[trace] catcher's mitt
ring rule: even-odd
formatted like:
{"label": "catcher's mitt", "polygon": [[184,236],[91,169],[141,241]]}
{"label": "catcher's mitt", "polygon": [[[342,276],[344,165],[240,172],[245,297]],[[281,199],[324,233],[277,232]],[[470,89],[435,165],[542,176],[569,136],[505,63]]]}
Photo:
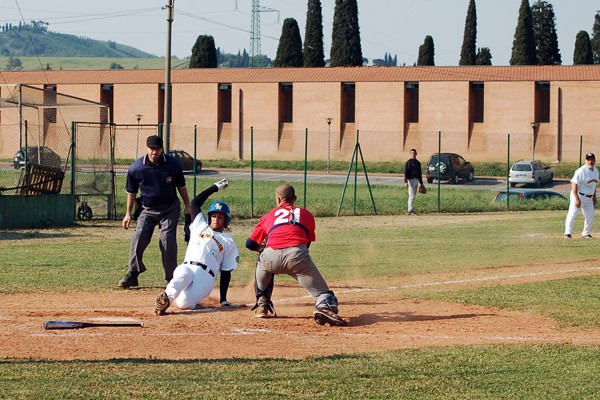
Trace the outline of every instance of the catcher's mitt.
{"label": "catcher's mitt", "polygon": [[425,186],[422,184],[421,184],[418,189],[419,193],[424,194],[426,194],[427,190]]}

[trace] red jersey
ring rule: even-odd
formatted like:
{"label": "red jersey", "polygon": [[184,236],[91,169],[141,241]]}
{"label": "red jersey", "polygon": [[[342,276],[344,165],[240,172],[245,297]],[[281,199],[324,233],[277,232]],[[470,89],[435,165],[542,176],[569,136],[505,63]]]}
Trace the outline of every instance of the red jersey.
{"label": "red jersey", "polygon": [[315,223],[314,216],[307,210],[303,208],[294,206],[289,203],[284,203],[280,206],[273,209],[266,215],[261,218],[252,233],[249,239],[260,244],[266,239],[266,247],[277,249],[305,245],[316,240],[315,231]]}

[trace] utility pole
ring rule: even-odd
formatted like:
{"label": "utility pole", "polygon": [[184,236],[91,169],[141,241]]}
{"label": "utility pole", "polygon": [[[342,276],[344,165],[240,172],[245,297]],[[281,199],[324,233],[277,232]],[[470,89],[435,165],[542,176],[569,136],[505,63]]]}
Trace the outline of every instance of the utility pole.
{"label": "utility pole", "polygon": [[251,21],[251,30],[250,53],[250,67],[257,67],[257,57],[261,55],[261,39],[260,16],[260,12],[278,12],[278,18],[277,22],[279,22],[279,10],[263,7],[260,6],[260,0],[252,0]]}
{"label": "utility pole", "polygon": [[167,43],[166,58],[165,77],[164,100],[164,127],[163,131],[164,147],[164,151],[168,152],[170,148],[170,135],[171,113],[171,35],[171,30],[174,17],[174,0],[169,0],[169,4],[162,9],[167,8],[168,14],[167,20],[168,24],[167,35]]}

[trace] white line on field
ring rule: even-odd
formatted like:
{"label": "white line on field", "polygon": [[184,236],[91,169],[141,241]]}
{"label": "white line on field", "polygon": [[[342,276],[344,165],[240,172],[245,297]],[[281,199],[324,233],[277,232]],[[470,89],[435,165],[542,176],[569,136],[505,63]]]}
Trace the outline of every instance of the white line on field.
{"label": "white line on field", "polygon": [[[456,280],[452,280],[403,285],[380,288],[360,288],[341,290],[336,291],[336,293],[355,293],[362,292],[385,291],[389,291],[403,289],[420,288],[425,287],[450,285],[468,283],[494,281],[508,279],[516,279],[530,277],[549,275],[555,275],[589,271],[600,271],[600,267],[584,267],[580,268],[576,268],[560,270],[544,271],[507,275],[500,275],[477,278],[472,278]],[[303,299],[309,299],[313,297],[309,295],[299,297],[282,299],[274,302],[275,303],[286,303],[296,301]]]}

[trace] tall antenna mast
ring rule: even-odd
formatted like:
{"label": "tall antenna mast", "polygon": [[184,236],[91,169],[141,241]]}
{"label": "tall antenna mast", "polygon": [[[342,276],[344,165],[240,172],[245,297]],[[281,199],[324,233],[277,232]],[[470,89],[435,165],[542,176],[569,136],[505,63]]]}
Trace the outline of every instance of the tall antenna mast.
{"label": "tall antenna mast", "polygon": [[[279,10],[263,7],[260,6],[260,0],[252,0],[251,21],[251,28],[250,51],[250,67],[256,67],[258,62],[257,57],[261,55],[261,38],[260,15],[261,12],[278,12],[278,23],[279,21]],[[236,5],[237,8],[237,2]]]}

